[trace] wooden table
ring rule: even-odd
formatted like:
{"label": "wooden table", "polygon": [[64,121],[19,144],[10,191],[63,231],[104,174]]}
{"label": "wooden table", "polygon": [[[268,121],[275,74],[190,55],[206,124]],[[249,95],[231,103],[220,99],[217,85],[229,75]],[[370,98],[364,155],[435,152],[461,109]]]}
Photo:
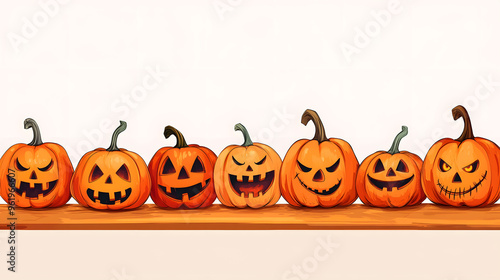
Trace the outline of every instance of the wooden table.
{"label": "wooden table", "polygon": [[[124,211],[99,211],[90,209],[77,205],[68,205],[53,209],[27,209],[17,208],[15,213],[17,230],[500,230],[500,204],[483,208],[459,208],[439,206],[427,204],[399,209],[387,209],[375,208],[357,204],[346,207],[325,209],[315,208],[297,208],[287,205],[276,205],[272,207],[260,209],[236,209],[215,205],[205,209],[197,210],[164,209],[148,204],[134,210]],[[3,230],[8,222],[7,205],[0,205],[0,215]]]}

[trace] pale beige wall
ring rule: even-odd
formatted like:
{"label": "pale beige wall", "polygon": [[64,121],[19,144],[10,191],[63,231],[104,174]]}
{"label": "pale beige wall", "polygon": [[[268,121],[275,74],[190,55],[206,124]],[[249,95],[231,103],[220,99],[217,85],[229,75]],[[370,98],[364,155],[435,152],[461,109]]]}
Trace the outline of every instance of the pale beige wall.
{"label": "pale beige wall", "polygon": [[[5,261],[0,263],[0,279],[86,279],[124,280],[157,279],[252,279],[370,279],[399,280],[403,279],[432,280],[500,279],[498,268],[500,245],[500,233],[493,231],[19,231],[18,236],[18,274],[7,273]],[[5,260],[7,231],[0,231],[0,259]],[[292,267],[304,265],[302,278],[293,274]],[[323,243],[330,243],[326,250]]]}

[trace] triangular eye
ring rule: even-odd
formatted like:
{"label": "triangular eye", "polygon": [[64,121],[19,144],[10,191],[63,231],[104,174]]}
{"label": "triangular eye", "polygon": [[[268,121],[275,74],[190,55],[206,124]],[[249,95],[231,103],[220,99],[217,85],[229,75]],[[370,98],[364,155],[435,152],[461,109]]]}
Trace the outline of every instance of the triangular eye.
{"label": "triangular eye", "polygon": [[119,177],[125,180],[130,182],[130,174],[128,169],[126,165],[124,163],[118,170],[116,173]]}
{"label": "triangular eye", "polygon": [[200,157],[197,157],[192,167],[191,172],[199,173],[204,172],[205,172],[204,166],[203,165],[200,159],[198,158]]}
{"label": "triangular eye", "polygon": [[165,164],[163,169],[162,174],[169,174],[176,173],[176,170],[171,161],[170,158],[167,158],[167,160]]}
{"label": "triangular eye", "polygon": [[332,172],[336,171],[340,163],[340,157],[333,165],[325,169],[327,170],[327,171],[331,173]]}
{"label": "triangular eye", "polygon": [[397,167],[396,171],[401,172],[405,172],[406,174],[409,170],[408,171],[408,166],[406,164],[403,160],[400,160]]}
{"label": "triangular eye", "polygon": [[380,159],[378,159],[375,166],[374,171],[376,173],[384,171],[385,169]]}
{"label": "triangular eye", "polygon": [[97,180],[104,175],[102,171],[98,166],[99,165],[95,165],[91,173],[89,180],[89,182],[93,182]]}

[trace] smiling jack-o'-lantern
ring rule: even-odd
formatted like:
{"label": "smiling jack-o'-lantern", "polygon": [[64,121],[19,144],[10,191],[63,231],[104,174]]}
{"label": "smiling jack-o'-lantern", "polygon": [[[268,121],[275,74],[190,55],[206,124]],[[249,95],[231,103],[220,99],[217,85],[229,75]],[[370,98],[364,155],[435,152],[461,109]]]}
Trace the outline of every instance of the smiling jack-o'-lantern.
{"label": "smiling jack-o'-lantern", "polygon": [[151,188],[151,181],[146,163],[140,156],[132,152],[117,147],[117,141],[118,135],[126,129],[126,123],[121,121],[119,126],[115,131],[112,137],[111,146],[107,149],[99,148],[84,155],[78,164],[71,182],[71,193],[76,200],[83,206],[98,209],[106,209],[113,210],[137,208],[143,204],[149,196]]}
{"label": "smiling jack-o'-lantern", "polygon": [[435,203],[444,205],[459,206],[484,206],[496,202],[500,196],[500,178],[499,174],[500,148],[494,143],[484,138],[474,137],[471,122],[466,109],[462,106],[457,106],[452,111],[454,119],[463,118],[465,124],[463,133],[458,139],[454,140],[447,138],[440,140],[433,145],[427,154],[422,168],[422,186],[428,198]]}
{"label": "smiling jack-o'-lantern", "polygon": [[339,205],[351,205],[357,198],[355,183],[356,172],[359,164],[355,155],[350,145],[344,140],[333,138],[328,139],[322,122],[318,115],[315,111],[307,109],[303,114],[301,122],[305,125],[312,120],[316,130],[314,138],[311,140],[304,139],[296,141],[290,148],[285,156],[281,170],[281,177],[280,186],[283,197],[293,206],[322,207],[331,207]]}
{"label": "smiling jack-o'-lantern", "polygon": [[14,198],[15,204],[20,207],[44,208],[45,207],[57,207],[65,204],[71,198],[69,186],[73,172],[73,168],[65,149],[56,143],[43,143],[41,137],[39,128],[34,120],[27,118],[24,123],[25,129],[33,128],[34,138],[30,144],[17,144],[8,149],[0,160],[0,193],[3,199],[7,202],[9,201],[9,193],[12,187]]}
{"label": "smiling jack-o'-lantern", "polygon": [[403,125],[403,130],[397,135],[389,151],[379,151],[367,157],[362,163],[358,170],[356,186],[359,197],[367,205],[379,207],[400,207],[419,204],[425,199],[425,195],[422,189],[420,181],[420,173],[422,166],[422,160],[415,154],[404,151],[399,152],[399,143],[408,133],[408,128]]}
{"label": "smiling jack-o'-lantern", "polygon": [[201,208],[206,207],[212,204],[216,197],[214,187],[213,172],[215,163],[217,156],[208,148],[192,144],[188,146],[183,136],[179,131],[171,126],[166,126],[164,133],[166,139],[173,135],[177,138],[177,144],[173,147],[165,147],[159,150],[153,157],[149,164],[149,169],[152,180],[152,185],[151,196],[156,205],[161,207],[176,208]]}
{"label": "smiling jack-o'-lantern", "polygon": [[219,156],[216,162],[214,175],[215,183],[215,188],[218,199],[226,206],[242,208],[246,207],[257,208],[274,205],[280,199],[279,180],[279,172],[281,164],[281,159],[277,153],[270,147],[264,144],[252,142],[246,128],[241,124],[236,124],[234,130],[243,132],[244,138],[244,142],[242,146],[234,145],[226,147]]}

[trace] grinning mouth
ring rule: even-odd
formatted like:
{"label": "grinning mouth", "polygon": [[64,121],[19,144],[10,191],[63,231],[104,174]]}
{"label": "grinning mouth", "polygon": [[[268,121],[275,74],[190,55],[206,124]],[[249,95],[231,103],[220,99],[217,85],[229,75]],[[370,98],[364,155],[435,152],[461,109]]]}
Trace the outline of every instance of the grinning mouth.
{"label": "grinning mouth", "polygon": [[438,180],[437,184],[440,188],[440,194],[444,192],[445,196],[447,195],[451,200],[451,196],[453,196],[453,200],[458,194],[459,198],[463,195],[470,194],[468,195],[472,196],[472,191],[476,189],[476,194],[478,188],[482,183],[485,179],[487,174],[486,170],[483,176],[482,174],[480,181],[476,183],[473,183],[472,186],[467,189],[458,188],[458,192],[456,188],[452,191],[448,189],[450,187],[442,185]]}
{"label": "grinning mouth", "polygon": [[195,185],[188,187],[182,188],[178,188],[170,187],[170,192],[167,192],[167,187],[160,185],[159,186],[160,189],[168,196],[177,200],[183,200],[184,195],[185,195],[190,199],[196,196],[200,193],[207,187],[211,180],[210,178],[205,181],[205,185],[203,187],[202,183],[199,183]]}
{"label": "grinning mouth", "polygon": [[303,187],[312,192],[319,195],[329,195],[337,191],[341,184],[342,179],[339,179],[338,183],[332,187],[328,189],[320,191],[320,190],[313,189],[308,186],[298,177],[298,173],[297,172],[296,179],[297,177],[299,181]]}
{"label": "grinning mouth", "polygon": [[123,191],[119,192],[114,192],[114,199],[110,199],[110,193],[108,192],[98,192],[96,198],[96,192],[93,190],[89,188],[88,190],[87,188],[87,194],[90,199],[94,202],[98,201],[100,204],[109,205],[115,205],[118,201],[118,203],[122,203],[126,201],[130,196],[133,188],[129,188],[124,191],[125,196],[124,194],[123,198],[122,195]]}
{"label": "grinning mouth", "polygon": [[[249,198],[249,195],[252,194],[254,198],[260,196],[266,193],[269,189],[274,180],[274,171],[270,171],[266,173],[265,178],[261,179],[262,175],[256,175],[252,177],[247,176],[242,176],[242,181],[238,180],[236,175],[229,174],[230,181],[233,191],[241,197]],[[253,181],[248,181],[251,177]]]}
{"label": "grinning mouth", "polygon": [[[55,181],[48,182],[44,184],[40,183],[29,184],[31,183],[21,181],[19,186],[20,187],[15,189],[15,191],[18,195],[23,196],[27,198],[39,198],[47,196],[48,194],[52,192],[57,184],[58,180],[53,180]],[[12,180],[11,177],[7,176],[8,180]]]}
{"label": "grinning mouth", "polygon": [[396,181],[385,181],[377,180],[368,175],[371,184],[378,188],[378,189],[382,190],[386,187],[387,191],[392,191],[393,188],[396,188],[398,190],[402,189],[409,183],[413,180],[414,176],[414,175],[407,179]]}

